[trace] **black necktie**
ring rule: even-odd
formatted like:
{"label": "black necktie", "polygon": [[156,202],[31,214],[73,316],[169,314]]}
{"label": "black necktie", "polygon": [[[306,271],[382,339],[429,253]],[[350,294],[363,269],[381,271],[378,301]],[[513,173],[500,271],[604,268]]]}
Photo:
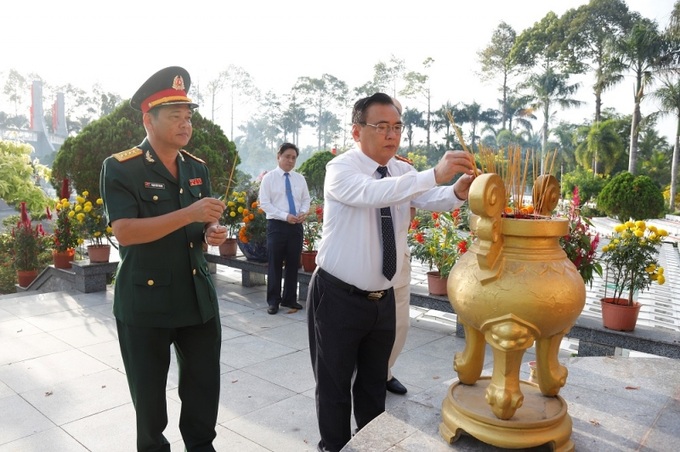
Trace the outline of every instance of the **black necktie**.
{"label": "black necktie", "polygon": [[[383,274],[388,280],[392,279],[396,272],[396,247],[393,224],[391,214],[390,207],[384,207],[380,209],[383,249]],[[383,166],[379,166],[377,170],[381,175],[381,179],[387,176],[387,167]]]}

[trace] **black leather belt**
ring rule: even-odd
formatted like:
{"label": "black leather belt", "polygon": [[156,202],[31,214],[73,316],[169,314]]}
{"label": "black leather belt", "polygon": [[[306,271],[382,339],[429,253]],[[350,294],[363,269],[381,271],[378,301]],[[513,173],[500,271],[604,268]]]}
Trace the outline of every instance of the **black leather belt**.
{"label": "black leather belt", "polygon": [[356,294],[364,296],[371,301],[378,301],[388,294],[388,290],[372,291],[365,291],[343,281],[332,275],[321,268],[317,268],[317,274],[325,280],[337,287],[347,291],[351,294]]}

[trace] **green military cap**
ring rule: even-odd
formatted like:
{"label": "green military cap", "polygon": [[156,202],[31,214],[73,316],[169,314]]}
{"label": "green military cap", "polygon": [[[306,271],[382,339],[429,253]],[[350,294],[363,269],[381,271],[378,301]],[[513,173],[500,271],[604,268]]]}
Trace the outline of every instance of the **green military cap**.
{"label": "green military cap", "polygon": [[177,66],[172,66],[163,69],[157,72],[148,79],[137,91],[131,99],[130,103],[132,107],[145,113],[153,108],[165,105],[186,104],[192,109],[197,108],[198,104],[194,103],[191,99],[187,97],[191,82],[189,74],[185,69]]}

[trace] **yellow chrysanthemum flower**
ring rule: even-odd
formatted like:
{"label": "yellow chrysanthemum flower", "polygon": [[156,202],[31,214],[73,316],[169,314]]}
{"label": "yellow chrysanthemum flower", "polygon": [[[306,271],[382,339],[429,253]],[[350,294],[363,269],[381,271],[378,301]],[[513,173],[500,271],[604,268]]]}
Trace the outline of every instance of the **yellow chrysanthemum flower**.
{"label": "yellow chrysanthemum flower", "polygon": [[75,212],[72,210],[68,212],[68,216],[69,218],[73,218],[75,216]]}
{"label": "yellow chrysanthemum flower", "polygon": [[614,227],[614,231],[619,233],[626,229],[626,225],[624,224],[619,224]]}
{"label": "yellow chrysanthemum flower", "polygon": [[642,230],[646,229],[646,225],[645,221],[639,220],[634,223],[637,228]]}
{"label": "yellow chrysanthemum flower", "polygon": [[84,197],[88,197],[89,195],[89,191],[86,190],[82,192],[82,196]]}

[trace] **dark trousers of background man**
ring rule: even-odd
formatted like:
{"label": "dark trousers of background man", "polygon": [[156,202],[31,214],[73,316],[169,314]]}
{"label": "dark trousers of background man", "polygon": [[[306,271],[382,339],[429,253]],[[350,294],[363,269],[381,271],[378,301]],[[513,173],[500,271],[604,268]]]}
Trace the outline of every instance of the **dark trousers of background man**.
{"label": "dark trousers of background man", "polygon": [[[393,288],[379,301],[370,301],[366,295],[352,293],[336,286],[319,276],[317,270],[310,281],[307,306],[310,353],[316,384],[316,405],[322,447],[329,451],[339,451],[351,438],[351,422],[352,402],[354,407],[354,415],[359,430],[385,410],[387,367],[395,336],[395,305]],[[356,369],[353,386],[352,379]]]}
{"label": "dark trousers of background man", "polygon": [[[267,220],[267,229],[268,268],[267,285],[267,301],[270,306],[281,304],[293,304],[297,302],[297,280],[303,241],[303,224],[292,224],[277,220]],[[281,281],[284,276],[283,295],[281,293]],[[281,269],[285,260],[285,272]]]}

